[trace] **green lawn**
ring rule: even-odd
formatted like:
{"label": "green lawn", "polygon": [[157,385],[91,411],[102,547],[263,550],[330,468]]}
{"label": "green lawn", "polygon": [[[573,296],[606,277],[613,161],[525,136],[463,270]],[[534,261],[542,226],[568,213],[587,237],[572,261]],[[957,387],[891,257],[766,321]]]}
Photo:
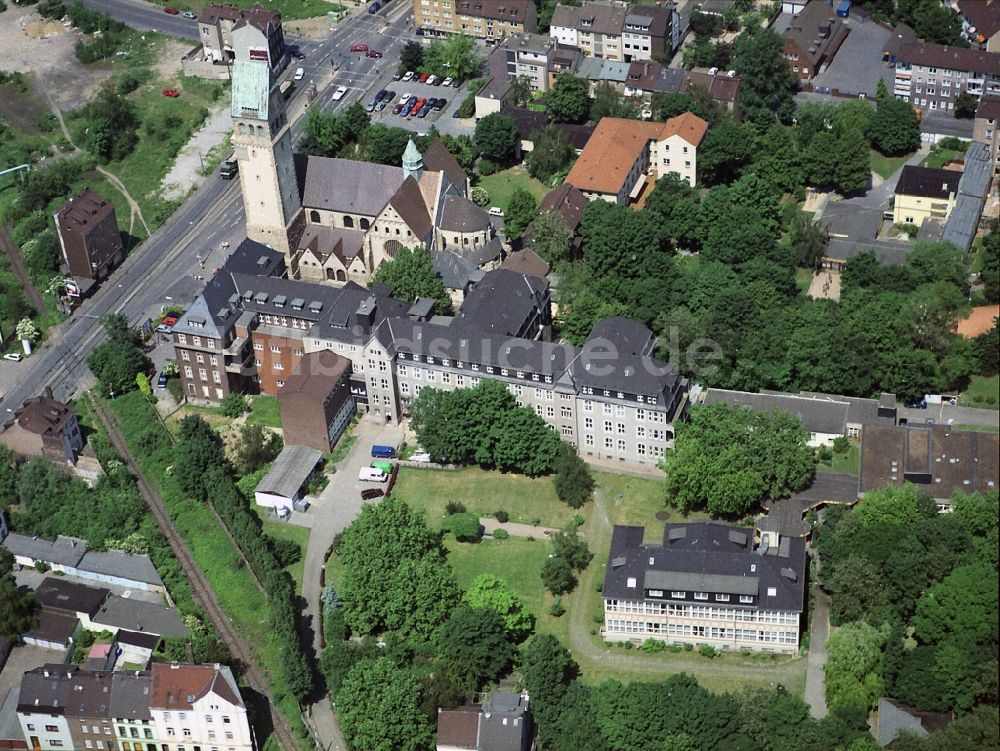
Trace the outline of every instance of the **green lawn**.
{"label": "green lawn", "polygon": [[997,426],[960,423],[953,425],[954,429],[977,432],[996,433],[1000,432],[1000,427]]}
{"label": "green lawn", "polygon": [[542,526],[561,527],[572,520],[577,512],[557,499],[550,477],[530,478],[525,476],[471,468],[456,470],[419,469],[402,467],[393,494],[413,506],[424,511],[430,526],[438,528],[444,516],[446,504],[451,501],[462,502],[469,511],[488,516],[501,509],[507,511],[511,522],[532,523],[536,521]]}
{"label": "green lawn", "polygon": [[800,293],[804,295],[808,292],[813,276],[813,271],[809,269],[799,268],[795,270],[795,283]]}
{"label": "green lawn", "polygon": [[176,436],[179,432],[179,424],[185,416],[196,415],[201,417],[212,427],[218,429],[232,424],[233,420],[222,414],[219,408],[185,404],[180,407],[166,418],[165,422],[169,431]]}
{"label": "green lawn", "polygon": [[253,396],[251,403],[251,411],[245,420],[249,424],[258,424],[266,427],[270,427],[280,429],[281,425],[280,415],[277,398],[276,396]]}
{"label": "green lawn", "polygon": [[938,169],[942,168],[946,164],[964,153],[960,151],[952,149],[933,149],[921,162],[920,166]]}
{"label": "green lawn", "polygon": [[826,462],[820,462],[817,466],[817,471],[858,475],[860,470],[860,441],[851,439],[849,451],[845,454],[833,453],[832,461]]}
{"label": "green lawn", "polygon": [[959,396],[959,404],[963,406],[982,408],[997,409],[1000,404],[1000,376],[995,375],[990,377],[978,376],[972,376],[968,389]]}
{"label": "green lawn", "polygon": [[912,155],[912,153],[897,157],[887,157],[874,150],[871,150],[871,169],[884,179],[888,178],[903,166]]}
{"label": "green lawn", "polygon": [[530,193],[540,202],[548,192],[547,188],[539,181],[531,177],[523,166],[516,166],[482,178],[478,184],[488,192],[491,206],[498,206],[506,210],[513,192],[520,187]]}
{"label": "green lawn", "polygon": [[266,508],[253,504],[253,508],[262,520],[264,533],[277,540],[291,539],[298,544],[302,551],[302,558],[298,561],[285,569],[292,577],[296,584],[296,590],[301,593],[304,568],[304,558],[311,529],[293,524],[268,518]]}
{"label": "green lawn", "polygon": [[[280,11],[284,21],[322,16],[326,15],[330,11],[334,11],[345,7],[324,0],[264,0],[232,0],[232,4],[240,7],[249,8],[259,1],[261,5],[267,8]],[[152,0],[161,5],[171,5],[181,10],[189,10],[200,11],[213,0],[181,0],[177,2],[161,0]]]}

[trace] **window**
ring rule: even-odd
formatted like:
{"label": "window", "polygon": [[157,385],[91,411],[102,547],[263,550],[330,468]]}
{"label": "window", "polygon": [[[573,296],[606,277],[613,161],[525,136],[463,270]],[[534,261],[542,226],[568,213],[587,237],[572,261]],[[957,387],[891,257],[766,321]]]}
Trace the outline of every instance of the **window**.
{"label": "window", "polygon": [[715,599],[720,602],[729,602],[731,597],[727,594],[716,594]]}
{"label": "window", "polygon": [[274,353],[280,353],[280,347],[276,345],[271,345],[270,347],[270,351]]}
{"label": "window", "polygon": [[59,730],[58,726],[52,725],[46,725],[45,728],[46,732],[58,732]]}
{"label": "window", "polygon": [[671,591],[671,597],[677,599],[684,599],[686,596],[686,592],[682,591]]}
{"label": "window", "polygon": [[588,446],[593,447],[594,445],[594,439],[593,435],[585,435],[585,445]]}
{"label": "window", "polygon": [[746,604],[750,604],[754,601],[752,596],[740,596],[739,599],[740,603]]}
{"label": "window", "polygon": [[708,593],[702,592],[694,592],[694,600],[708,600]]}

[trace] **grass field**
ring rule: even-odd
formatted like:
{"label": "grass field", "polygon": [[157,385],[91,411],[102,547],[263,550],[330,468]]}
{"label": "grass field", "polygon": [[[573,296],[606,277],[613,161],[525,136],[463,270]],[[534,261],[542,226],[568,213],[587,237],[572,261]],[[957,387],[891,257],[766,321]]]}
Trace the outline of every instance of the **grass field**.
{"label": "grass field", "polygon": [[846,454],[833,453],[832,461],[826,462],[820,462],[817,466],[817,471],[857,475],[860,470],[860,442],[856,440],[851,440],[851,446]]}
{"label": "grass field", "polygon": [[277,540],[291,540],[299,544],[302,551],[302,558],[296,563],[286,568],[296,584],[296,591],[301,593],[304,570],[304,557],[311,529],[293,524],[268,518],[266,508],[254,504],[253,508],[262,520],[264,533]]}
{"label": "grass field", "polygon": [[968,389],[959,396],[959,405],[964,406],[994,409],[1000,408],[1000,376],[996,375],[990,377],[978,376],[972,376]]}
{"label": "grass field", "polygon": [[1000,432],[1000,427],[988,425],[983,425],[959,423],[952,426],[957,430],[961,430],[977,432],[996,433]]}
{"label": "grass field", "polygon": [[549,190],[541,182],[531,177],[523,166],[515,166],[480,179],[479,185],[488,192],[491,206],[498,206],[506,210],[513,192],[520,187],[530,193],[540,202]]}
{"label": "grass field", "polygon": [[179,424],[186,416],[195,415],[202,417],[210,426],[217,429],[232,424],[232,419],[222,414],[218,407],[205,407],[188,404],[184,404],[164,420],[169,431],[176,436],[179,432]]}
{"label": "grass field", "polygon": [[957,150],[949,149],[933,149],[922,161],[920,166],[937,169],[941,168],[947,163],[964,153]]}
{"label": "grass field", "polygon": [[[280,11],[284,21],[322,16],[329,12],[352,6],[349,3],[345,6],[332,3],[327,0],[276,0],[232,0],[232,4],[245,8],[251,7],[258,1],[266,8]],[[212,0],[181,0],[177,2],[161,0],[153,0],[156,4],[165,5],[170,5],[181,10],[192,10],[198,12],[209,4]]]}
{"label": "grass field", "polygon": [[249,424],[258,424],[266,427],[281,428],[281,422],[277,397],[273,396],[253,396],[251,404],[251,411],[245,420]]}
{"label": "grass field", "polygon": [[871,150],[871,170],[879,175],[884,179],[888,178],[903,166],[912,155],[912,153],[897,157],[887,157],[874,150]]}

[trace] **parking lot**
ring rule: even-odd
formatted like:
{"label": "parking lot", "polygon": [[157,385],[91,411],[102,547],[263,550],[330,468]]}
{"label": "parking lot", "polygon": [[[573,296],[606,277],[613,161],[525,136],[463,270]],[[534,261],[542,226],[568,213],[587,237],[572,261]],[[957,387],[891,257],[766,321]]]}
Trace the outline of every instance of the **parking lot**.
{"label": "parking lot", "polygon": [[835,89],[846,95],[864,94],[874,99],[879,79],[885,80],[891,93],[894,82],[894,69],[881,58],[892,32],[873,22],[861,23],[854,18],[844,21],[850,32],[827,69],[814,78],[813,84],[816,89]]}
{"label": "parking lot", "polygon": [[[438,130],[455,135],[472,130],[469,126],[456,120],[452,116],[468,93],[463,89],[452,86],[434,85],[420,83],[415,77],[409,81],[389,81],[381,82],[381,87],[396,94],[383,109],[371,112],[372,121],[425,133],[432,123],[436,123]],[[411,114],[405,117],[394,113],[396,105],[403,101],[404,94],[412,98],[430,100],[443,98],[447,102],[439,109],[428,109],[426,104],[421,108],[421,112],[426,111],[427,115],[421,116]],[[372,102],[380,89],[372,87],[361,101],[367,106]],[[457,127],[462,129],[457,132],[452,128]]]}

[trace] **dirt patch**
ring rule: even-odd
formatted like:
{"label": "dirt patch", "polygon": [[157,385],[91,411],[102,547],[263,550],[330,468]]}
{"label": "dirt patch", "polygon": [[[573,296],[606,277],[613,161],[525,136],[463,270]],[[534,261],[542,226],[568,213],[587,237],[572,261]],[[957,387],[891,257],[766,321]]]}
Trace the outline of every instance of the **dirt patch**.
{"label": "dirt patch", "polygon": [[181,58],[195,46],[192,42],[186,42],[173,39],[168,39],[165,45],[165,49],[159,53],[159,58],[153,69],[157,78],[177,78],[181,73]]}
{"label": "dirt patch", "polygon": [[29,135],[39,135],[40,131],[35,125],[35,119],[45,113],[44,109],[40,107],[36,99],[29,94],[22,94],[14,84],[7,84],[0,87],[0,117]]}
{"label": "dirt patch", "polygon": [[809,287],[808,296],[813,299],[825,299],[840,300],[841,280],[840,272],[833,270],[824,270],[814,274]]}
{"label": "dirt patch", "polygon": [[315,18],[291,21],[282,24],[286,32],[302,38],[311,39],[323,38],[328,35],[335,26],[332,17],[319,17]]}
{"label": "dirt patch", "polygon": [[18,7],[9,3],[0,23],[0,70],[19,71],[27,75],[37,95],[44,90],[66,110],[75,109],[85,102],[103,79],[108,76],[108,69],[103,66],[81,66],[75,56],[76,33],[57,22],[45,21],[31,8]]}
{"label": "dirt patch", "polygon": [[214,147],[221,143],[232,128],[231,118],[228,105],[220,104],[212,112],[201,128],[195,132],[178,154],[170,171],[163,179],[164,196],[170,200],[184,197],[200,180],[199,171],[204,163],[204,159]]}

